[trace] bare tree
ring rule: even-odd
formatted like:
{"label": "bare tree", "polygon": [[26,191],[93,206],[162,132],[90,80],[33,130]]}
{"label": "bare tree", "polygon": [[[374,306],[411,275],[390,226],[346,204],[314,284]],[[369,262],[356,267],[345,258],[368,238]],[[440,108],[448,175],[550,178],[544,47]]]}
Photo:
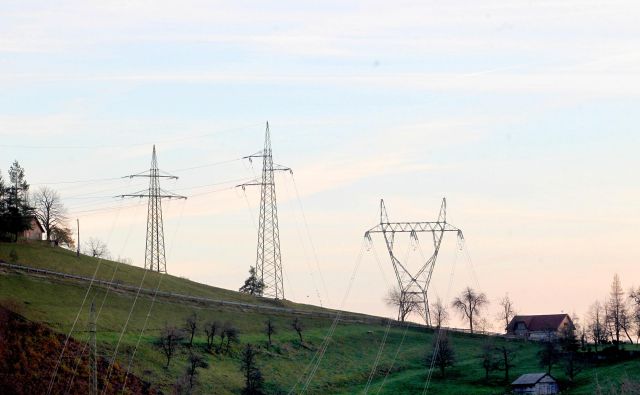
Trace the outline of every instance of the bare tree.
{"label": "bare tree", "polygon": [[132,265],[133,264],[133,260],[131,258],[122,256],[118,256],[115,260],[117,262],[128,265]]}
{"label": "bare tree", "polygon": [[611,286],[610,295],[607,304],[607,314],[606,318],[611,330],[614,342],[617,348],[619,348],[621,331],[622,332],[626,330],[625,325],[628,321],[627,310],[625,302],[624,293],[619,277],[616,273]]}
{"label": "bare tree", "polygon": [[184,338],[183,332],[173,326],[165,325],[165,328],[163,328],[159,341],[160,346],[167,360],[165,368],[169,368],[170,361],[179,346],[179,345]]}
{"label": "bare tree", "polygon": [[292,323],[292,327],[297,333],[299,337],[301,343],[303,343],[303,340],[302,333],[304,329],[304,326],[301,320],[300,320],[296,317]]}
{"label": "bare tree", "polygon": [[46,241],[52,240],[51,239],[54,228],[64,229],[66,220],[66,210],[58,193],[54,190],[45,186],[42,186],[32,195],[33,205],[35,209],[35,214],[46,232]]}
{"label": "bare tree", "polygon": [[562,351],[560,358],[565,373],[571,382],[573,382],[576,375],[582,371],[582,365],[581,360],[578,355],[580,344],[576,334],[576,329],[570,325],[563,329],[559,344],[560,344]]}
{"label": "bare tree", "polygon": [[499,368],[499,363],[496,354],[496,349],[494,345],[490,339],[483,344],[482,348],[482,352],[480,356],[482,360],[482,366],[485,371],[485,381],[489,381],[489,376],[491,372]]}
{"label": "bare tree", "polygon": [[499,318],[504,321],[504,330],[506,331],[509,324],[513,318],[517,313],[515,310],[513,303],[508,294],[505,294],[505,296],[499,300],[500,309]]}
{"label": "bare tree", "polygon": [[633,321],[633,315],[631,314],[627,311],[625,311],[625,313],[621,315],[621,326],[630,343],[633,344],[633,340],[630,335],[629,331],[632,330],[634,324]]}
{"label": "bare tree", "polygon": [[598,353],[598,346],[607,341],[608,335],[607,336],[606,319],[602,305],[597,301],[591,305],[589,310],[587,328],[588,335],[594,345],[596,354]]}
{"label": "bare tree", "polygon": [[431,319],[436,328],[439,329],[446,324],[449,318],[449,313],[446,307],[442,302],[440,298],[438,297],[435,302],[431,304],[430,309]]}
{"label": "bare tree", "polygon": [[514,367],[513,361],[515,354],[515,350],[505,344],[498,345],[496,348],[502,360],[499,369],[504,371],[505,375],[505,383],[510,383],[510,369]]}
{"label": "bare tree", "polygon": [[403,293],[399,288],[395,287],[389,290],[384,300],[388,306],[398,309],[398,321],[404,322],[408,315],[412,313],[416,313],[422,315],[424,314],[423,299],[420,295],[413,293]]}
{"label": "bare tree", "polygon": [[240,394],[247,395],[259,395],[263,394],[263,390],[264,380],[261,372],[257,365],[256,361],[257,351],[251,344],[247,344],[241,355],[241,367],[245,377],[245,387]]}
{"label": "bare tree", "polygon": [[481,333],[487,333],[493,329],[493,325],[491,321],[487,318],[486,317],[482,317],[478,319],[477,318],[476,328],[480,330],[478,331]]}
{"label": "bare tree", "polygon": [[108,258],[109,254],[108,248],[106,244],[100,240],[96,238],[90,238],[85,245],[85,254],[89,255],[96,258]]}
{"label": "bare tree", "polygon": [[194,312],[186,318],[185,326],[188,334],[189,334],[190,338],[189,339],[189,347],[192,347],[193,343],[193,341],[197,328],[198,325],[197,320],[197,316],[196,312]]}
{"label": "bare tree", "polygon": [[486,296],[483,292],[478,293],[470,287],[468,285],[465,290],[461,293],[461,295],[455,298],[452,303],[452,307],[458,310],[462,318],[468,319],[469,323],[470,332],[473,333],[473,327],[475,320],[480,314],[482,307],[489,303]]}
{"label": "bare tree", "polygon": [[226,344],[225,353],[229,354],[230,352],[230,348],[232,343],[236,344],[240,342],[239,335],[240,333],[238,328],[231,324],[227,323],[224,328],[223,331],[225,335],[226,339]]}
{"label": "bare tree", "polygon": [[455,352],[450,342],[446,331],[443,330],[436,333],[438,334],[433,337],[432,351],[426,359],[427,366],[431,366],[432,363],[440,369],[441,377],[445,378],[445,369],[454,365],[456,361]]}
{"label": "bare tree", "polygon": [[585,325],[583,325],[578,315],[575,312],[570,315],[571,320],[573,324],[575,334],[579,342],[581,350],[586,350],[587,334],[587,330]]}
{"label": "bare tree", "polygon": [[265,331],[268,337],[268,347],[271,347],[272,343],[272,336],[276,331],[275,327],[271,318],[268,318],[266,322],[265,323]]}
{"label": "bare tree", "polygon": [[204,325],[204,330],[206,335],[207,347],[208,351],[211,352],[213,348],[213,345],[214,339],[219,329],[221,329],[221,324],[217,321],[209,321],[208,323]]}
{"label": "bare tree", "polygon": [[190,352],[188,359],[187,371],[187,375],[189,378],[189,388],[193,389],[195,382],[194,382],[197,375],[197,368],[205,368],[209,367],[202,355],[192,352]]}
{"label": "bare tree", "polygon": [[633,307],[633,315],[632,319],[635,325],[636,344],[640,344],[640,285],[636,290],[632,287],[629,293],[629,297],[632,301]]}
{"label": "bare tree", "polygon": [[630,300],[631,298],[634,304],[634,305],[640,307],[640,286],[636,289],[635,289],[632,287],[629,293]]}
{"label": "bare tree", "polygon": [[539,363],[541,367],[547,367],[547,374],[551,374],[551,370],[554,365],[560,360],[561,351],[559,347],[558,343],[554,337],[549,333],[545,342],[544,340],[542,349],[538,351]]}

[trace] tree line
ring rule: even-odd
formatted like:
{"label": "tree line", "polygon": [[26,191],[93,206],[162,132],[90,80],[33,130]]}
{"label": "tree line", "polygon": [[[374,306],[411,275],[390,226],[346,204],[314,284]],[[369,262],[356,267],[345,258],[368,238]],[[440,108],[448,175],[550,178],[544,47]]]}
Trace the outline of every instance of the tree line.
{"label": "tree line", "polygon": [[586,316],[585,325],[580,327],[580,339],[586,339],[597,353],[609,344],[619,351],[625,342],[633,343],[640,344],[640,286],[636,288],[632,287],[625,293],[619,276],[615,274],[610,287],[609,295],[603,300],[596,300],[590,307]]}
{"label": "tree line", "polygon": [[[232,321],[206,320],[200,320],[195,312],[185,318],[183,325],[165,324],[155,342],[157,348],[161,351],[165,358],[165,369],[169,369],[171,363],[181,351],[186,351],[186,368],[183,374],[178,378],[173,387],[175,394],[192,394],[198,386],[198,369],[206,369],[211,367],[204,354],[216,355],[223,357],[239,357],[239,368],[243,374],[245,383],[242,395],[259,395],[264,393],[264,385],[265,381],[259,366],[258,358],[262,352],[271,350],[275,347],[273,336],[280,331],[273,319],[269,318],[264,322],[263,331],[265,338],[264,349],[258,344],[247,343],[239,351],[240,339],[240,330]],[[305,328],[303,321],[296,317],[290,321],[289,326],[297,335],[301,346],[307,348],[304,342],[303,335]],[[198,336],[204,336],[204,342],[197,343]]]}
{"label": "tree line", "polygon": [[[624,343],[639,344],[640,338],[640,288],[631,287],[626,293],[617,274],[613,278],[608,297],[601,301],[595,301],[590,308],[583,325],[577,316],[571,317],[572,323],[561,328],[557,331],[550,331],[540,342],[540,347],[537,356],[540,367],[550,374],[555,369],[561,369],[571,384],[585,368],[602,364],[615,363],[633,358],[633,353],[624,350]],[[449,316],[447,306],[439,299],[429,307],[435,335],[430,350],[426,356],[427,368],[438,368],[441,377],[445,377],[446,369],[456,365],[456,353],[447,331],[443,326]],[[510,372],[515,366],[516,348],[508,342],[488,337],[479,353],[479,362],[485,372],[485,380],[489,381],[492,371],[504,371],[504,381],[507,385],[510,381]],[[482,293],[467,287],[449,305],[458,312],[463,319],[467,320],[470,332],[474,333],[474,323],[480,322],[479,315],[488,303],[486,296]],[[498,317],[506,328],[511,320],[516,315],[514,304],[507,295],[499,301],[500,309]],[[387,301],[391,306],[399,307],[402,316],[404,306],[400,308],[399,292],[393,290],[388,294]],[[420,305],[416,300],[409,300],[418,310]]]}

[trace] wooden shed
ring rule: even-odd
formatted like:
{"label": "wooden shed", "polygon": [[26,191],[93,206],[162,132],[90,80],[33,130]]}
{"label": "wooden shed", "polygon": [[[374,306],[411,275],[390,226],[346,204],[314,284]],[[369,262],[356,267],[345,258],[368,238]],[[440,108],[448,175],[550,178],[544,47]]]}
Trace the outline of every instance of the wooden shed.
{"label": "wooden shed", "polygon": [[28,240],[42,240],[44,235],[45,231],[37,218],[34,216],[30,218],[30,228],[20,233],[18,236],[19,239]]}
{"label": "wooden shed", "polygon": [[513,394],[527,394],[544,395],[559,394],[559,387],[555,379],[550,375],[546,373],[529,373],[521,376],[511,384]]}

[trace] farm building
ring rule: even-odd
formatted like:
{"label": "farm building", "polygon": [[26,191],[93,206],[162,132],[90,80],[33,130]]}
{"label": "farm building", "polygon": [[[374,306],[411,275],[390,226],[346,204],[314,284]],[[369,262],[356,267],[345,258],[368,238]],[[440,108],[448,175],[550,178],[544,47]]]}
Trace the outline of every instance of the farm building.
{"label": "farm building", "polygon": [[546,373],[532,373],[528,374],[524,374],[512,383],[512,394],[529,394],[542,395],[559,394],[559,387],[555,379],[550,375]]}
{"label": "farm building", "polygon": [[507,335],[520,337],[531,340],[541,340],[554,339],[562,336],[563,331],[569,327],[573,328],[574,324],[568,314],[551,314],[549,315],[518,315],[513,317],[507,328]]}
{"label": "farm building", "polygon": [[30,229],[25,230],[19,235],[19,239],[32,240],[42,240],[45,232],[44,228],[42,226],[36,217],[32,217],[30,221]]}

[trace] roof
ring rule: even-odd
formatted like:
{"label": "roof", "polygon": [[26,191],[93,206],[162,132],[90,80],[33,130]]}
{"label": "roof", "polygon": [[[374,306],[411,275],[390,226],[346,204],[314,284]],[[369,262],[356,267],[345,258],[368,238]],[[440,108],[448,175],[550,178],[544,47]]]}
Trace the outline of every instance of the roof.
{"label": "roof", "polygon": [[547,373],[530,373],[528,374],[523,374],[511,384],[514,385],[534,385],[540,382],[550,382],[555,383],[555,379]]}
{"label": "roof", "polygon": [[523,322],[529,331],[557,331],[565,318],[572,322],[568,314],[550,314],[548,315],[518,315],[513,317],[508,327],[508,331],[513,331],[517,322]]}

